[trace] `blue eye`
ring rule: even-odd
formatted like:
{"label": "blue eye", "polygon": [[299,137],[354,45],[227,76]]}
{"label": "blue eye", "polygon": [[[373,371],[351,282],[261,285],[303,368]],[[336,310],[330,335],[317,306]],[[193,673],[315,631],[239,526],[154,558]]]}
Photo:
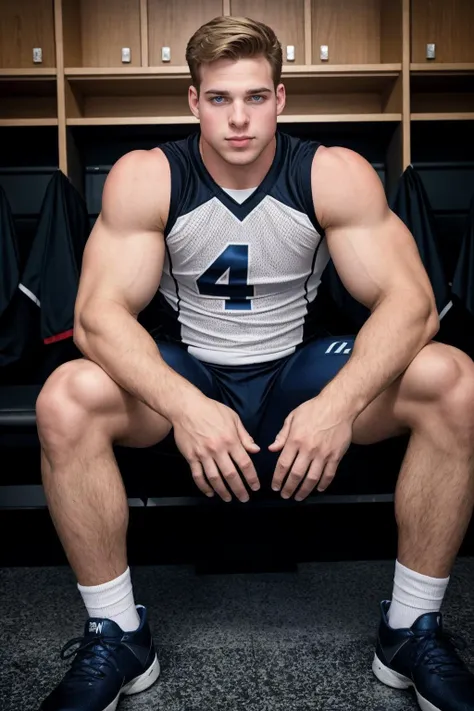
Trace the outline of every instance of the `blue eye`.
{"label": "blue eye", "polygon": [[[212,97],[211,102],[217,105],[221,105],[226,101],[226,97],[222,96],[216,96]],[[253,95],[249,97],[254,103],[263,103],[265,99],[265,97],[261,95]]]}

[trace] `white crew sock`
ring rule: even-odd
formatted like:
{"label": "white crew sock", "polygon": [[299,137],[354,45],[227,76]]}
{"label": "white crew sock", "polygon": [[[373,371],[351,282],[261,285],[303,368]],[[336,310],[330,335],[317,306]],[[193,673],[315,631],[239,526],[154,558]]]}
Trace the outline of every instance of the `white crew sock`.
{"label": "white crew sock", "polygon": [[140,621],[135,605],[129,566],[126,571],[115,579],[99,585],[91,586],[84,586],[77,584],[87,610],[89,617],[104,618],[112,620],[117,623],[123,631],[134,631],[139,627]]}
{"label": "white crew sock", "polygon": [[395,566],[394,582],[392,599],[388,614],[389,625],[393,628],[409,628],[419,616],[429,612],[436,612],[440,610],[449,579],[450,578],[434,578],[421,574],[409,569],[401,564],[397,560]]}

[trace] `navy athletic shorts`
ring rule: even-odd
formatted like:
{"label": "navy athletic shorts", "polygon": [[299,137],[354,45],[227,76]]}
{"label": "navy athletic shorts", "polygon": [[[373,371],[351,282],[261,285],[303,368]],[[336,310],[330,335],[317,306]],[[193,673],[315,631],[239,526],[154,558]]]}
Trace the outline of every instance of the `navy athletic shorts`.
{"label": "navy athletic shorts", "polygon": [[262,450],[256,455],[251,455],[259,475],[263,474],[267,484],[272,482],[268,478],[273,472],[280,453],[268,452],[268,447],[274,440],[288,414],[299,405],[316,396],[337,373],[349,358],[354,344],[355,336],[338,336],[321,338],[310,341],[288,357],[269,362],[238,366],[216,365],[199,361],[181,346],[175,343],[157,340],[157,345],[163,358],[168,365],[194,385],[207,396],[232,408],[239,416],[244,426]]}

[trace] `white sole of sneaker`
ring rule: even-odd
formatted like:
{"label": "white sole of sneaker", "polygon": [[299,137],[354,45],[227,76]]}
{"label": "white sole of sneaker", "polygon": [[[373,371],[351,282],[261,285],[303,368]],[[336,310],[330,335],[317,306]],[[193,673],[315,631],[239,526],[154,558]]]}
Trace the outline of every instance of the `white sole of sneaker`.
{"label": "white sole of sneaker", "polygon": [[136,694],[145,690],[155,683],[160,673],[160,665],[157,657],[155,654],[155,658],[151,666],[141,675],[132,680],[126,685],[122,687],[121,694],[128,695]]}
{"label": "white sole of sneaker", "polygon": [[412,680],[390,669],[380,661],[376,654],[375,654],[373,659],[372,670],[376,677],[384,684],[393,688],[400,689],[406,689],[410,687],[414,687],[419,706],[423,711],[441,711],[441,710],[419,694]]}
{"label": "white sole of sneaker", "polygon": [[144,691],[154,684],[160,673],[160,665],[157,657],[155,654],[155,658],[151,666],[141,675],[132,680],[122,688],[117,696],[103,711],[115,711],[116,709],[121,695],[132,695]]}

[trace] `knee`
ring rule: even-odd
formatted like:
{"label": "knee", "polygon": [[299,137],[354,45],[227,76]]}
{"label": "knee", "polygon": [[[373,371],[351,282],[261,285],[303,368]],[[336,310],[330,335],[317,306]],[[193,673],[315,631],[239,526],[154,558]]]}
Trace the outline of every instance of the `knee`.
{"label": "knee", "polygon": [[97,425],[96,415],[102,414],[110,396],[111,385],[116,387],[106,373],[94,363],[78,359],[64,364],[54,371],[43,386],[36,403],[36,418],[39,437],[43,447],[53,448],[69,446],[93,424]]}
{"label": "knee", "polygon": [[406,377],[404,392],[408,399],[421,405],[420,412],[423,418],[426,414],[426,405],[432,411],[440,415],[446,426],[462,430],[472,437],[474,432],[474,362],[464,353],[453,347],[438,343],[432,343],[425,347],[414,360],[405,373]]}

